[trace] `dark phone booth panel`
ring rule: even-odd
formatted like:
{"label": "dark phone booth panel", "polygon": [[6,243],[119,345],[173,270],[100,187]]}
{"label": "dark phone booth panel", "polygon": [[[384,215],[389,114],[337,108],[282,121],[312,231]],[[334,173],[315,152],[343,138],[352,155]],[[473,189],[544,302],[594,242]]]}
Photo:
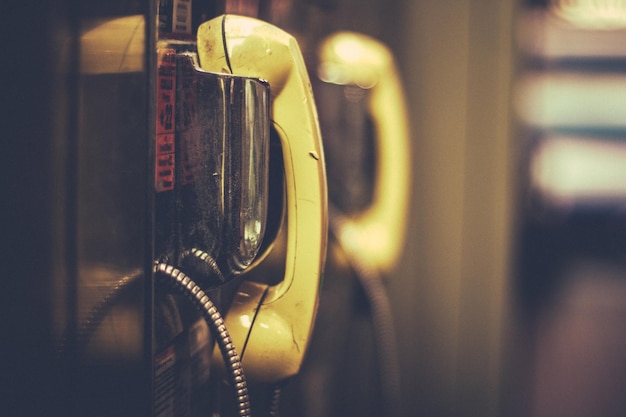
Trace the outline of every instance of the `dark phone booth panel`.
{"label": "dark phone booth panel", "polygon": [[[7,254],[9,276],[20,276],[5,294],[10,313],[3,315],[5,323],[12,329],[11,362],[6,373],[9,402],[5,411],[12,415],[147,415],[150,411],[150,288],[145,277],[150,241],[150,193],[148,183],[150,145],[149,104],[149,77],[144,64],[140,70],[110,74],[89,69],[89,54],[99,53],[84,35],[110,17],[137,16],[142,19],[149,14],[148,2],[38,1],[13,4],[3,19],[11,40],[7,56],[13,56],[10,79],[4,94],[15,99],[7,119],[11,140],[7,142],[9,169],[4,176],[13,183],[5,197],[9,215],[5,230],[10,250]],[[127,290],[106,307],[102,302],[126,281],[133,281]],[[145,37],[142,32],[135,57],[142,63],[147,60]]]}

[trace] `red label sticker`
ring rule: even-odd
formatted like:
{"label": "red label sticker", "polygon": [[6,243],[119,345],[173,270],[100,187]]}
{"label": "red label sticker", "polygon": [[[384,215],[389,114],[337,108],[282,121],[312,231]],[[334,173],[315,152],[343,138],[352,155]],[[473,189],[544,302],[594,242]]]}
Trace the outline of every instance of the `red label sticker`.
{"label": "red label sticker", "polygon": [[175,182],[175,144],[176,74],[176,54],[174,50],[170,49],[158,50],[157,79],[156,134],[155,188],[157,192],[173,190]]}

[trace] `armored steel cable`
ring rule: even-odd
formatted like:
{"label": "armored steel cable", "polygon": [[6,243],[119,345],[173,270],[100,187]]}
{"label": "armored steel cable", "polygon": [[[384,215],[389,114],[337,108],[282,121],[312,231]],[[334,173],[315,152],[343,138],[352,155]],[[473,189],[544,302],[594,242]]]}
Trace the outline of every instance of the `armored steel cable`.
{"label": "armored steel cable", "polygon": [[237,402],[239,417],[247,417],[251,416],[248,388],[240,357],[237,353],[230,336],[226,328],[224,320],[216,307],[204,291],[182,271],[174,266],[163,263],[156,263],[154,268],[157,276],[163,276],[169,278],[165,282],[186,296],[201,313],[215,337],[223,357],[225,365],[230,374]]}
{"label": "armored steel cable", "polygon": [[[225,365],[230,374],[237,401],[239,416],[244,417],[250,417],[250,404],[247,385],[240,358],[236,351],[225,325],[224,320],[214,304],[199,286],[178,268],[164,263],[155,263],[154,269],[157,277],[167,277],[159,281],[185,295],[200,312],[214,336],[222,354]],[[117,281],[112,290],[97,303],[90,311],[77,330],[75,348],[68,347],[68,337],[64,338],[59,349],[61,355],[75,353],[81,356],[89,341],[110,310],[122,296],[133,284],[138,282],[143,273],[139,272],[127,275]],[[195,250],[189,253],[206,262],[210,267],[215,264],[210,257],[203,252]]]}
{"label": "armored steel cable", "polygon": [[210,270],[210,274],[214,276],[222,283],[226,282],[226,278],[222,273],[216,261],[206,252],[200,249],[196,248],[192,248],[192,249],[184,251],[182,255],[182,260],[187,259],[195,259],[199,260],[201,264],[207,266]]}

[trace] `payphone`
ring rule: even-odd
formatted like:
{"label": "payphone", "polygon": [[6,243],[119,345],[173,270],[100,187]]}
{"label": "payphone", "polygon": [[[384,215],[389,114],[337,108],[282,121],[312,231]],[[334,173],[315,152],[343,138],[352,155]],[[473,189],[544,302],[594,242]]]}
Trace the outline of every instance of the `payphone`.
{"label": "payphone", "polygon": [[[302,56],[292,36],[264,22],[237,16],[221,16],[201,25],[197,42],[184,33],[160,39],[157,43],[154,119],[156,123],[153,159],[154,215],[153,274],[155,284],[153,315],[153,413],[158,416],[218,413],[230,406],[222,404],[222,367],[230,378],[227,390],[234,393],[238,415],[249,415],[250,407],[246,378],[265,383],[280,382],[297,373],[307,348],[315,315],[326,249],[326,177],[316,110]],[[99,325],[121,299],[128,303],[128,291],[140,291],[142,270],[122,278],[105,297],[93,305],[79,331],[84,348],[99,331]],[[100,28],[116,28],[117,39],[125,31],[142,40],[144,20],[139,18],[109,21]],[[125,71],[143,71],[145,62],[123,55],[133,49],[121,48],[119,58],[103,45],[107,58],[129,63]],[[119,65],[107,66],[93,54],[92,68],[101,72],[119,72]],[[286,252],[273,251],[277,244],[285,244]],[[248,270],[260,271],[250,279]],[[91,31],[91,42],[98,35]],[[99,40],[111,44],[106,36]]]}

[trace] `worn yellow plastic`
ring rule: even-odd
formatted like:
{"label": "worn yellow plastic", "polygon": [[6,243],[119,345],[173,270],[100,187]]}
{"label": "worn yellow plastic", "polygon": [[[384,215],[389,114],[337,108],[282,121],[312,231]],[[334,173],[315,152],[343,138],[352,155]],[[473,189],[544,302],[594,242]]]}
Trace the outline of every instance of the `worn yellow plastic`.
{"label": "worn yellow plastic", "polygon": [[350,217],[342,223],[339,239],[342,247],[352,255],[385,272],[393,270],[402,254],[406,231],[410,189],[410,144],[406,103],[393,55],[384,44],[363,34],[344,31],[332,34],[321,42],[318,51],[319,63],[318,74],[323,81],[344,85],[356,85],[370,90],[367,108],[375,124],[377,176],[374,185],[373,202],[367,209]]}
{"label": "worn yellow plastic", "polygon": [[286,203],[287,209],[287,237],[284,276],[277,285],[270,286],[250,281],[243,282],[225,319],[233,341],[240,351],[247,378],[253,381],[265,383],[282,381],[298,373],[308,346],[317,309],[321,277],[326,254],[327,232],[327,196],[324,160],[317,113],[307,72],[298,44],[292,36],[278,28],[257,19],[232,15],[224,15],[204,23],[199,27],[197,43],[200,65],[204,70],[260,78],[269,82],[272,99],[272,118],[274,126],[280,137],[284,158]]}

